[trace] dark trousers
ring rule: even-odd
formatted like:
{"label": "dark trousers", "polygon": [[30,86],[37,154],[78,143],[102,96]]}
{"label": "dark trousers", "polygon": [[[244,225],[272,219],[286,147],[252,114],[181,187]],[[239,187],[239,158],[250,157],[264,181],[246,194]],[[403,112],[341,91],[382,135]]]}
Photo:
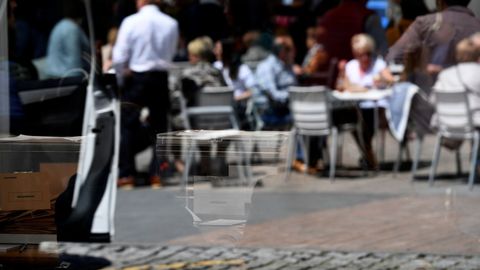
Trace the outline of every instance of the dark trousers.
{"label": "dark trousers", "polygon": [[[360,117],[363,119],[360,119],[356,108],[347,108],[345,109],[337,109],[333,110],[332,115],[332,124],[338,127],[345,124],[354,123],[361,121],[362,125],[362,134],[363,140],[361,143],[359,136],[354,132],[353,134],[357,144],[362,145],[365,147],[363,155],[368,157],[369,153],[372,153],[372,139],[374,135],[374,109],[360,109]],[[309,164],[310,167],[315,167],[318,160],[323,158],[322,154],[322,150],[326,145],[324,140],[322,140],[318,137],[310,137]]]}
{"label": "dark trousers", "polygon": [[[127,79],[122,95],[121,137],[119,168],[120,173],[120,177],[132,176],[136,176],[135,161],[135,155],[150,146],[155,146],[156,134],[168,131],[168,115],[170,108],[170,101],[168,83],[168,74],[165,72],[147,72],[145,73],[134,73],[131,77]],[[150,165],[150,176],[158,175],[158,167],[154,151],[153,159]],[[140,112],[145,107],[149,109],[149,115],[148,120],[144,123],[140,122]]]}

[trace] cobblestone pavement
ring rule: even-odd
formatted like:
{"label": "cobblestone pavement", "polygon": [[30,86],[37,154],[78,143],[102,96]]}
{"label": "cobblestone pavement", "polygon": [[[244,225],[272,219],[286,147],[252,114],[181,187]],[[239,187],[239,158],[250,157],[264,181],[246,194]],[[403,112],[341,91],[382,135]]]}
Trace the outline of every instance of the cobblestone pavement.
{"label": "cobblestone pavement", "polygon": [[357,253],[288,249],[274,249],[262,248],[258,249],[223,247],[206,248],[200,247],[165,246],[147,246],[90,244],[86,245],[80,244],[48,244],[42,248],[57,251],[63,254],[88,256],[105,258],[111,261],[113,266],[107,269],[137,270],[178,269],[195,269],[216,270],[231,269],[274,270],[280,269],[289,270],[334,269],[362,269],[377,270],[397,269],[401,270],[434,269],[480,269],[480,256],[429,255],[424,254]]}

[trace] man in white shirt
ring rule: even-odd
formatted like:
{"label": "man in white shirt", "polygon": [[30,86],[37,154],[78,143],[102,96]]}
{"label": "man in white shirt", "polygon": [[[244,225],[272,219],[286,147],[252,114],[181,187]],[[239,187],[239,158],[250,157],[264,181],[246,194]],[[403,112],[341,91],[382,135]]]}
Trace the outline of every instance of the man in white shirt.
{"label": "man in white shirt", "polygon": [[[134,158],[136,153],[151,145],[155,145],[155,134],[167,131],[168,124],[167,119],[170,103],[168,84],[168,70],[175,54],[179,37],[178,24],[174,19],[160,11],[158,7],[159,0],[136,0],[138,12],[126,18],[120,27],[116,44],[113,50],[113,63],[120,86],[123,90],[122,100],[125,105],[122,111],[121,153],[119,166],[120,170],[119,186],[132,186],[136,172]],[[145,135],[143,123],[138,120],[141,109],[145,107],[149,109],[149,115],[148,124],[150,128]],[[155,188],[161,184],[157,172],[155,163],[153,159],[150,172],[150,182]],[[142,137],[147,139],[142,141]]]}

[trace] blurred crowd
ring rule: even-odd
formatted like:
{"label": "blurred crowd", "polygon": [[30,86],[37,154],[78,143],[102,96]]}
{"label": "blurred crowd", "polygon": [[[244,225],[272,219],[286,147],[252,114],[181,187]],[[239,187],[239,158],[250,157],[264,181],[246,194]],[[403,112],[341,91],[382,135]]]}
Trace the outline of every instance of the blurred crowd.
{"label": "blurred crowd", "polygon": [[[437,0],[437,10],[429,10],[422,0],[394,0],[390,21],[385,28],[378,13],[367,8],[367,0],[311,0],[279,1],[255,0],[109,0],[92,2],[95,23],[96,49],[100,63],[96,68],[99,73],[115,73],[122,93],[122,135],[119,186],[129,186],[135,182],[135,154],[154,142],[155,134],[183,128],[171,120],[176,111],[172,98],[173,91],[180,91],[188,106],[195,106],[195,94],[207,87],[228,86],[233,90],[235,109],[242,130],[288,130],[293,122],[289,108],[289,86],[325,85],[340,91],[366,92],[373,88],[387,88],[402,81],[418,85],[423,94],[414,101],[413,110],[418,125],[428,130],[433,112],[432,87],[456,82],[459,89],[469,84],[476,93],[480,91],[475,72],[479,65],[480,51],[480,21],[467,7],[470,0]],[[23,0],[9,0],[10,60],[18,66],[14,76],[19,80],[57,78],[87,75],[90,68],[88,35],[85,25],[85,9],[81,1],[38,0],[34,2]],[[374,105],[364,101],[359,107],[333,108],[333,125],[362,122],[362,131],[353,134],[358,144],[362,146],[362,163],[373,170],[379,166],[372,149]],[[303,153],[298,153],[294,168],[315,173],[322,169],[321,152],[324,142],[319,140],[311,145],[309,164],[302,164]],[[154,158],[149,180],[154,187],[162,184],[158,170],[158,162]],[[451,81],[451,68],[458,65],[465,69],[462,83]],[[172,83],[171,72],[178,62],[186,64]],[[401,64],[404,68],[400,73],[389,69],[390,64]],[[177,159],[174,166],[177,171],[185,170],[182,161]],[[379,106],[385,108],[388,104],[380,102]],[[147,117],[142,113],[146,108],[148,112]]]}

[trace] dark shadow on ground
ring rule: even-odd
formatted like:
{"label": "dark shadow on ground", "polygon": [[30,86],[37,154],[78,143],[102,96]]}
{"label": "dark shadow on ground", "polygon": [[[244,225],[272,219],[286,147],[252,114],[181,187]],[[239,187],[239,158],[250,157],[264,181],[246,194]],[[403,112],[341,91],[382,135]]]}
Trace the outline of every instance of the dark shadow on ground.
{"label": "dark shadow on ground", "polygon": [[[380,164],[380,170],[382,171],[386,171],[393,172],[394,167],[395,165],[395,161],[388,161]],[[407,160],[409,161],[402,161],[399,168],[399,172],[407,172],[411,171],[413,163],[411,160]],[[431,161],[424,160],[420,160],[419,163],[417,170],[421,170],[422,169],[427,168],[431,165]]]}

